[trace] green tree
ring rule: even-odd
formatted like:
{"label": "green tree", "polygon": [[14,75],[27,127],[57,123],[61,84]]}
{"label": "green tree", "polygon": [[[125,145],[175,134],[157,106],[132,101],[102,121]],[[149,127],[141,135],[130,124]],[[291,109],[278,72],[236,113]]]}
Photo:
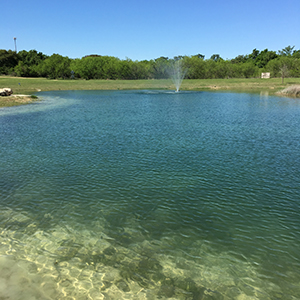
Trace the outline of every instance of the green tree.
{"label": "green tree", "polygon": [[205,61],[205,78],[214,78],[212,79],[218,78],[217,73],[218,73],[217,70],[217,65],[216,61],[212,60],[214,59],[210,59]]}
{"label": "green tree", "polygon": [[284,56],[292,56],[293,52],[293,50],[295,47],[296,46],[291,47],[290,45],[286,47],[283,49],[278,51],[279,55]]}
{"label": "green tree", "polygon": [[193,57],[186,57],[185,62],[185,66],[187,70],[187,72],[186,77],[190,79],[202,79],[206,78],[205,66],[205,62],[203,59],[196,56],[191,56]]}
{"label": "green tree", "polygon": [[223,60],[220,56],[219,54],[213,54],[210,58],[210,60],[212,60],[216,62],[221,61],[219,60]]}
{"label": "green tree", "polygon": [[257,65],[260,68],[262,68],[266,66],[268,62],[272,60],[277,58],[278,56],[275,51],[269,51],[268,49],[264,49],[266,50],[261,51],[256,57],[254,61],[256,66]]}
{"label": "green tree", "polygon": [[67,57],[64,57],[58,54],[53,54],[40,63],[35,69],[39,76],[44,77],[51,78],[49,79],[62,78],[70,78],[71,74],[70,64],[72,60]]}
{"label": "green tree", "polygon": [[293,56],[295,58],[296,58],[300,59],[300,50],[294,50],[293,53],[292,57]]}
{"label": "green tree", "polygon": [[17,76],[28,77],[34,77],[39,75],[36,71],[36,66],[44,61],[48,56],[40,52],[35,51],[37,50],[33,50],[27,51],[23,50],[18,53],[19,60],[18,64],[14,69],[17,75]]}
{"label": "green tree", "polygon": [[280,72],[282,80],[282,85],[284,82],[284,78],[288,76],[289,74],[289,70],[287,66],[287,65],[284,64],[281,68],[280,66]]}
{"label": "green tree", "polygon": [[216,62],[215,69],[215,78],[227,78],[228,76],[228,65],[230,63],[222,59]]}
{"label": "green tree", "polygon": [[100,58],[103,60],[103,64],[102,71],[103,69],[102,78],[105,79],[118,79],[119,77],[119,73],[120,61],[118,58],[110,56],[104,56]]}
{"label": "green tree", "polygon": [[86,58],[76,59],[71,61],[70,68],[74,73],[75,77],[80,78],[87,79],[87,80],[96,78],[97,69],[96,68],[96,58],[92,57],[84,57]]}
{"label": "green tree", "polygon": [[131,59],[127,59],[118,62],[119,66],[119,71],[118,78],[121,79],[138,79],[138,77],[136,65]]}
{"label": "green tree", "polygon": [[238,56],[231,60],[231,62],[235,64],[244,63],[249,59],[249,57],[242,55],[238,55]]}
{"label": "green tree", "polygon": [[249,56],[248,54],[248,59],[253,60],[251,61],[255,61],[258,56],[260,53],[260,51],[255,48],[255,50],[254,48],[252,52]]}
{"label": "green tree", "polygon": [[206,55],[201,54],[197,54],[192,56],[193,57],[199,58],[204,60],[205,56]]}
{"label": "green tree", "polygon": [[[273,78],[274,77],[282,77],[283,74],[285,78],[288,76],[295,77],[300,77],[300,59],[296,58],[287,56],[280,56],[276,59],[272,60],[266,65],[265,70],[270,72]],[[285,70],[285,65],[288,70],[288,74]]]}
{"label": "green tree", "polygon": [[252,78],[257,76],[259,72],[259,68],[252,62],[251,61],[247,61],[247,62],[241,65],[241,69],[242,77],[247,78]]}
{"label": "green tree", "polygon": [[19,52],[18,51],[19,61],[21,61],[28,66],[37,65],[44,60],[49,57],[41,52],[37,52],[36,50],[31,50],[29,51],[23,50]]}
{"label": "green tree", "polygon": [[139,79],[153,79],[154,77],[154,61],[152,60],[148,61],[146,60],[142,60],[144,61],[140,61],[136,62],[136,64],[138,76]]}
{"label": "green tree", "polygon": [[[32,76],[33,77],[37,75],[37,73],[32,71],[31,68],[22,61],[19,61],[17,66],[14,67],[14,70],[17,76],[22,77],[28,77]],[[34,75],[31,74],[35,73],[34,74]]]}
{"label": "green tree", "polygon": [[13,72],[14,71],[14,67],[18,64],[18,60],[19,60],[18,56],[16,52],[11,50],[6,50],[2,49],[1,51],[0,49],[0,74],[9,74]]}
{"label": "green tree", "polygon": [[167,78],[169,77],[169,61],[168,57],[163,57],[162,55],[162,57],[155,59],[154,68],[154,75],[156,79]]}

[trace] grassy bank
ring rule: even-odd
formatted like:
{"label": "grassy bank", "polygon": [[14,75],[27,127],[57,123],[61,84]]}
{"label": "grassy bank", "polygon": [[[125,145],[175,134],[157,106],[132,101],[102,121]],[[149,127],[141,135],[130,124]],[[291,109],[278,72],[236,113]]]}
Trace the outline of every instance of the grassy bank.
{"label": "grassy bank", "polygon": [[[0,76],[0,88],[7,87],[12,88],[14,94],[33,94],[38,95],[38,91],[63,90],[101,90],[146,89],[169,89],[173,91],[174,87],[170,79],[152,80],[51,80],[43,78],[20,78],[16,77]],[[290,85],[300,84],[300,78],[287,78],[284,84],[281,83],[281,78],[264,79],[254,78],[249,79],[210,79],[188,80],[184,80],[181,87],[181,90],[211,90],[209,91],[219,90],[241,92],[255,92],[253,93],[267,92],[270,94],[274,94],[278,91],[283,89]],[[4,97],[0,97],[0,102],[3,102]]]}
{"label": "grassy bank", "polygon": [[285,88],[285,89],[278,92],[278,96],[279,95],[294,97],[300,97],[300,85],[291,85]]}
{"label": "grassy bank", "polygon": [[26,104],[31,103],[38,100],[38,97],[29,95],[10,95],[12,96],[0,97],[0,108],[3,107],[8,107],[13,106],[22,105]]}

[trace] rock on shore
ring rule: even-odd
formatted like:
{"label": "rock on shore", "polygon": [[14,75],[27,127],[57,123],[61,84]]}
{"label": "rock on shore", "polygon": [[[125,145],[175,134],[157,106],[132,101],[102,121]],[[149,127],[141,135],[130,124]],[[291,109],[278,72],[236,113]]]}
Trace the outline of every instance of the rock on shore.
{"label": "rock on shore", "polygon": [[278,92],[277,94],[285,96],[287,96],[300,97],[300,85],[292,85],[288,87],[283,90]]}
{"label": "rock on shore", "polygon": [[0,96],[9,96],[13,94],[13,92],[11,88],[3,88],[1,89],[0,90]]}

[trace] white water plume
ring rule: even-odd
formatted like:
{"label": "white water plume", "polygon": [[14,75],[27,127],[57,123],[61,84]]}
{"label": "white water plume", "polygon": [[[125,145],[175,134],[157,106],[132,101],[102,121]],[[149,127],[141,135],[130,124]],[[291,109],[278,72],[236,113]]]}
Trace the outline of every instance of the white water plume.
{"label": "white water plume", "polygon": [[176,92],[179,92],[180,88],[180,87],[185,76],[187,71],[187,69],[183,67],[182,60],[175,60],[172,64],[170,69],[170,73],[172,81],[175,86]]}

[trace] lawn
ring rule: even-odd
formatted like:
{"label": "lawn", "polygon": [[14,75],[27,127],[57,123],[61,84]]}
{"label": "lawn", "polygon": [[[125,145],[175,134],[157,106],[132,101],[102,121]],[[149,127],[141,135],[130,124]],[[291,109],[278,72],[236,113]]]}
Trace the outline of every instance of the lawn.
{"label": "lawn", "polygon": [[[151,80],[52,80],[44,78],[25,78],[4,76],[0,76],[0,88],[8,87],[12,89],[14,94],[25,94],[38,96],[38,91],[63,90],[108,90],[153,89],[175,89],[171,79]],[[252,78],[250,79],[206,79],[184,80],[181,87],[181,90],[200,90],[217,91],[251,92],[255,93],[266,92],[272,94],[289,86],[289,85],[300,84],[300,78],[286,78],[283,85],[281,78],[262,79],[258,78]],[[4,97],[0,97],[0,106],[7,106],[8,101],[3,99]],[[22,102],[16,102],[12,105],[22,104]]]}

